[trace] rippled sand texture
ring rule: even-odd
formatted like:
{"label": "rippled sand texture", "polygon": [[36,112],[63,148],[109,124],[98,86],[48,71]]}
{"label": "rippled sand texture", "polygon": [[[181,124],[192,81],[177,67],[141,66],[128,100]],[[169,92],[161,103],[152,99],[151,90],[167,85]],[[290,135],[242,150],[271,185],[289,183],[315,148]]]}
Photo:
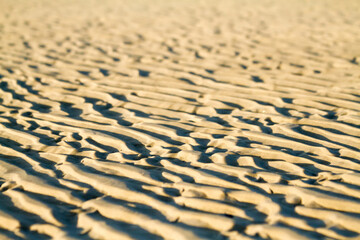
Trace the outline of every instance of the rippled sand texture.
{"label": "rippled sand texture", "polygon": [[360,229],[360,1],[243,1],[84,1],[0,0],[0,239],[223,239],[359,239]]}

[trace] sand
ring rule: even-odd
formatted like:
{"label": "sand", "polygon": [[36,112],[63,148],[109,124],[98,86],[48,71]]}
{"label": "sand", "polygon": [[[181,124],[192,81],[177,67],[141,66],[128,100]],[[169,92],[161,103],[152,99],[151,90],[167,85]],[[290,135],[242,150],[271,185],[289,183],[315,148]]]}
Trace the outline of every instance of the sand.
{"label": "sand", "polygon": [[360,1],[319,0],[315,1],[243,1],[140,1],[0,0],[0,239],[307,239],[360,239]]}

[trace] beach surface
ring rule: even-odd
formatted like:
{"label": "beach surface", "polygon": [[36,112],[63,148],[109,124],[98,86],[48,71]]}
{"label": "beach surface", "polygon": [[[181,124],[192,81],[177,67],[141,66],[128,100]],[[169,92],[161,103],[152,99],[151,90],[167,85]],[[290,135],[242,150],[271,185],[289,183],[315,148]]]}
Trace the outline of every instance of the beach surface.
{"label": "beach surface", "polygon": [[63,0],[0,0],[0,239],[191,239],[360,239],[360,1],[320,0],[316,1],[280,0],[167,1]]}

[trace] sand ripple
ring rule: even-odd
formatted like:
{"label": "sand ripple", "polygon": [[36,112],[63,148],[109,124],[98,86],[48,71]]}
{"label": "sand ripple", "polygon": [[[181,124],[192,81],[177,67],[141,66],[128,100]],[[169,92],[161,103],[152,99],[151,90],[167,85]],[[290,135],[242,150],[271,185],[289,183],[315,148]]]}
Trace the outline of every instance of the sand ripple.
{"label": "sand ripple", "polygon": [[0,1],[0,239],[269,239],[354,239],[360,237],[360,30],[360,1],[195,1],[39,1]]}

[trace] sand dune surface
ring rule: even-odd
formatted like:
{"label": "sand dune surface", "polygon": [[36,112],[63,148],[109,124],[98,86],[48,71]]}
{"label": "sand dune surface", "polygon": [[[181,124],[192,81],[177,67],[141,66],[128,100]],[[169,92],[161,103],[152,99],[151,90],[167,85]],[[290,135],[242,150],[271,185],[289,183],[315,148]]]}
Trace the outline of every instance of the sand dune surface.
{"label": "sand dune surface", "polygon": [[360,1],[241,0],[177,1],[57,0],[0,0],[0,239],[310,239],[360,239]]}

